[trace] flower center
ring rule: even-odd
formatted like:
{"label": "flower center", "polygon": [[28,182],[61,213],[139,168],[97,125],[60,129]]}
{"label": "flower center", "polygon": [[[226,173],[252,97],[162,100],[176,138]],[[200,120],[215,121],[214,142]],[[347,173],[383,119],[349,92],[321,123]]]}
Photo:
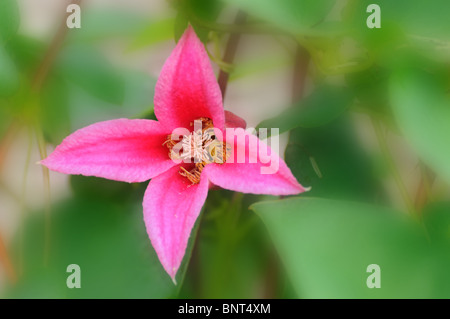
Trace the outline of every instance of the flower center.
{"label": "flower center", "polygon": [[211,163],[224,164],[231,154],[231,147],[226,143],[219,141],[216,137],[212,119],[202,117],[190,124],[195,128],[190,134],[182,136],[179,140],[174,140],[172,135],[169,135],[164,143],[169,150],[169,157],[174,160],[181,160],[185,163],[194,163],[194,166],[190,171],[183,167],[180,168],[180,175],[187,178],[192,184],[198,184],[200,181],[201,172],[206,165]]}

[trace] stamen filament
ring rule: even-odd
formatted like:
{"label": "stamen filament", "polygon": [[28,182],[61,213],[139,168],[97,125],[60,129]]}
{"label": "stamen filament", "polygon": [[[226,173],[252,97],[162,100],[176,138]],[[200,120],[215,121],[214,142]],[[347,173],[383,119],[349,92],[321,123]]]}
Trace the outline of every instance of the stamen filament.
{"label": "stamen filament", "polygon": [[[202,117],[196,121],[201,121],[202,128],[192,132],[188,135],[183,136],[180,142],[174,141],[171,135],[168,136],[166,141],[162,144],[169,148],[169,158],[174,159],[181,160],[186,163],[195,163],[195,167],[189,171],[183,167],[180,168],[180,175],[187,178],[192,184],[198,184],[200,181],[201,173],[206,164],[216,163],[221,164],[225,163],[231,152],[229,145],[216,139],[215,133],[212,121],[211,119]],[[181,147],[177,149],[178,154],[174,148],[179,142]],[[191,126],[195,124],[192,122]]]}

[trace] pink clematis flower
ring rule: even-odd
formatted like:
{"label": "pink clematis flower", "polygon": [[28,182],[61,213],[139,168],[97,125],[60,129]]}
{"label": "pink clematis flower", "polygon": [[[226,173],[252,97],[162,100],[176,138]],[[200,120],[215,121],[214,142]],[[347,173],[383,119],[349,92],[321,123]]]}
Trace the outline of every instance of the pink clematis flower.
{"label": "pink clematis flower", "polygon": [[[223,109],[221,93],[205,49],[190,26],[166,62],[156,85],[154,109],[158,121],[139,119],[120,119],[96,123],[77,131],[66,138],[47,159],[40,162],[51,170],[67,174],[79,174],[132,183],[150,181],[143,200],[144,219],[149,237],[163,267],[173,280],[183,259],[191,231],[205,201],[210,184],[234,191],[247,193],[281,195],[299,194],[305,190],[297,181],[283,160],[264,143],[241,128],[232,135],[224,134],[223,140],[216,139],[207,141],[223,149],[222,162],[210,158],[195,164],[180,163],[180,159],[194,157],[191,153],[184,152],[184,157],[172,155],[175,143],[171,138],[174,129],[185,128],[192,132],[192,122],[199,120],[210,129],[223,131],[228,126],[246,126],[244,121]],[[269,161],[278,163],[278,169],[270,174],[261,174],[261,170]],[[235,154],[241,154],[241,161],[235,159]],[[264,155],[259,154],[261,149],[265,150]]]}

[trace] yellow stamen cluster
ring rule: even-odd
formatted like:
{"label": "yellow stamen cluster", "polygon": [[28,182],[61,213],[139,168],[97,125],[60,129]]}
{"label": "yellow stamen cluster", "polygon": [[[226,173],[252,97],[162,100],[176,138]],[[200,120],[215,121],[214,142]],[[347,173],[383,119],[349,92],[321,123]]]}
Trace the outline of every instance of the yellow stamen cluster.
{"label": "yellow stamen cluster", "polygon": [[[198,184],[200,181],[201,172],[207,164],[213,163],[224,164],[231,154],[231,146],[216,139],[215,133],[212,120],[208,118],[201,118],[196,121],[201,121],[201,129],[191,132],[190,135],[182,137],[181,141],[173,141],[171,135],[169,135],[164,143],[169,150],[169,157],[172,159],[182,160],[185,162],[194,162],[194,169],[188,170],[182,166],[180,169],[180,175],[187,178],[192,184]],[[178,145],[181,146],[177,153],[173,148]],[[191,122],[191,126],[195,125]]]}

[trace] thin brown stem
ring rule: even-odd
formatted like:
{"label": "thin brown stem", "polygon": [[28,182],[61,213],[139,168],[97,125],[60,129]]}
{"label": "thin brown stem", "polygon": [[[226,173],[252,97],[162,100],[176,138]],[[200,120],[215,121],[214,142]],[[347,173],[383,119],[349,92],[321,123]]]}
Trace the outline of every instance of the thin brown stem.
{"label": "thin brown stem", "polygon": [[303,97],[305,89],[306,80],[308,73],[308,68],[310,60],[310,56],[308,51],[302,46],[298,45],[296,50],[295,61],[292,92],[292,102],[294,103]]}
{"label": "thin brown stem", "polygon": [[[45,227],[44,260],[44,265],[48,264],[51,240],[51,203],[50,182],[49,169],[42,165],[42,169],[44,184],[44,199],[45,205],[44,209],[45,213]],[[47,156],[46,147],[44,137],[41,129],[37,127],[36,132],[38,147],[41,159],[45,159]]]}
{"label": "thin brown stem", "polygon": [[[294,65],[294,70],[292,86],[292,102],[295,103],[303,97],[304,95],[306,79],[308,74],[308,69],[310,61],[310,56],[307,50],[302,46],[298,44],[296,51]],[[267,275],[265,281],[265,288],[263,297],[268,299],[275,298],[279,289],[278,283],[280,276],[280,265],[278,260],[278,256],[273,248],[272,248],[268,256]],[[280,196],[281,200],[284,196]]]}
{"label": "thin brown stem", "polygon": [[[192,253],[191,260],[188,270],[191,274],[193,279],[194,289],[199,297],[201,294],[201,289],[202,285],[200,279],[200,267],[199,236],[197,236],[194,245]],[[241,35],[238,33],[231,34],[225,49],[224,57],[222,61],[226,63],[231,64],[233,61],[236,54]],[[218,81],[221,93],[224,101],[229,79],[229,73],[221,69],[219,74]],[[247,16],[244,12],[239,11],[235,20],[235,25],[242,25],[246,20]],[[199,223],[203,222],[200,219]],[[201,218],[203,214],[199,217]]]}
{"label": "thin brown stem", "polygon": [[[65,13],[62,21],[57,32],[49,46],[32,80],[32,89],[35,93],[39,93],[55,61],[68,33],[66,22],[69,13]],[[48,261],[51,241],[50,237],[51,215],[50,180],[48,167],[42,166],[42,170],[44,182],[45,210],[45,237],[44,264],[46,265]],[[46,145],[42,130],[38,124],[36,127],[36,135],[41,161],[47,157],[46,150]],[[70,0],[69,4],[75,4],[80,5],[83,0]]]}
{"label": "thin brown stem", "polygon": [[1,178],[0,181],[0,190],[4,192],[5,193],[18,204],[21,204],[21,198],[19,194],[18,194],[7,185]]}
{"label": "thin brown stem", "polygon": [[417,190],[414,203],[415,209],[420,215],[423,209],[428,202],[429,201],[431,184],[433,183],[436,176],[430,171],[425,167],[420,167],[421,176]]}
{"label": "thin brown stem", "polygon": [[17,277],[16,272],[13,266],[10,255],[9,255],[7,247],[4,241],[2,236],[0,234],[0,262],[5,270],[5,272],[9,282],[13,284],[17,282]]}
{"label": "thin brown stem", "polygon": [[[195,239],[189,264],[186,271],[189,273],[189,279],[192,284],[192,288],[197,297],[201,296],[202,284],[200,256],[200,231],[203,221],[203,214],[200,214],[198,222],[199,224]],[[180,283],[180,290],[182,285],[184,283]]]}
{"label": "thin brown stem", "polygon": [[28,175],[31,158],[33,138],[32,130],[28,128],[28,139],[27,154],[25,159],[25,163],[24,172],[22,179],[22,188],[20,204],[20,214],[19,237],[19,242],[18,265],[18,272],[20,278],[23,275],[24,265],[24,245],[25,239],[24,241],[25,216],[27,211],[26,202],[26,198]]}
{"label": "thin brown stem", "polygon": [[[228,64],[232,64],[236,55],[238,46],[242,35],[238,33],[234,33],[230,35],[227,43],[224,55],[222,61]],[[223,98],[224,100],[227,89],[229,80],[230,73],[221,69],[219,75],[218,80],[219,86],[221,90]],[[247,14],[241,11],[239,11],[236,17],[235,21],[235,25],[240,25],[244,24],[247,18]]]}
{"label": "thin brown stem", "polygon": [[19,130],[19,124],[15,121],[10,124],[10,125],[4,135],[0,141],[0,171],[2,168],[4,163],[9,149],[12,144],[14,138],[18,132]]}
{"label": "thin brown stem", "polygon": [[394,159],[391,153],[386,140],[385,132],[383,131],[383,127],[380,121],[376,118],[372,118],[372,123],[379,146],[381,151],[388,166],[392,176],[394,180],[397,185],[399,192],[402,197],[405,206],[408,212],[413,216],[415,216],[416,211],[407,189],[403,181]]}
{"label": "thin brown stem", "polygon": [[[12,263],[8,252],[7,247],[3,240],[2,236],[0,234],[0,264],[4,269],[9,282],[13,284],[17,281],[17,275]],[[0,142],[0,171],[5,161],[7,152],[12,144],[14,138],[19,130],[19,125],[15,120],[8,128],[4,136]],[[19,203],[21,203],[20,197],[16,194],[5,184],[0,180],[0,189],[6,192],[8,195]]]}
{"label": "thin brown stem", "polygon": [[[32,81],[32,87],[34,91],[39,92],[48,75],[55,60],[66,38],[68,31],[66,23],[67,18],[69,14],[66,13],[63,20],[58,29],[43,58],[37,69]],[[75,4],[80,5],[82,0],[71,0],[69,4]]]}

